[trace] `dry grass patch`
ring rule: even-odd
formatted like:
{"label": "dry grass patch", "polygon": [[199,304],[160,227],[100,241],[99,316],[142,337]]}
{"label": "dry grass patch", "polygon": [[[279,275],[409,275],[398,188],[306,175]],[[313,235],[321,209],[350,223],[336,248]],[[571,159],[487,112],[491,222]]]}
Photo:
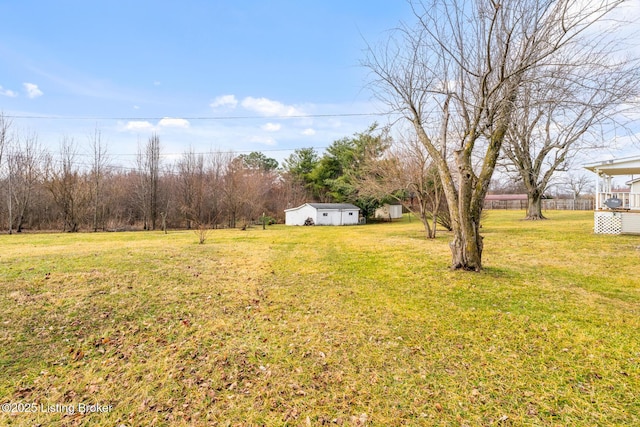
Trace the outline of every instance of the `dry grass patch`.
{"label": "dry grass patch", "polygon": [[632,425],[640,422],[640,363],[639,325],[640,281],[635,269],[640,260],[639,239],[632,236],[598,236],[591,234],[591,213],[551,213],[552,221],[522,222],[520,212],[491,212],[485,222],[486,270],[479,274],[448,271],[448,238],[444,233],[433,242],[422,239],[418,221],[355,227],[274,227],[267,230],[214,230],[205,244],[199,246],[192,233],[149,233],[1,236],[0,265],[2,328],[0,339],[0,393],[3,402],[54,404],[102,403],[114,406],[111,412],[100,414],[0,414],[0,423],[20,425],[331,425]]}

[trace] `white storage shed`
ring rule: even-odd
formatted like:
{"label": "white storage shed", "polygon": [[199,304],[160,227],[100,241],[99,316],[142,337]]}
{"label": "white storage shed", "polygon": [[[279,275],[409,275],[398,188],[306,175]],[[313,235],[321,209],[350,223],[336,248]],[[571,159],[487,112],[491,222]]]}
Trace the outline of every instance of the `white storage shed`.
{"label": "white storage shed", "polygon": [[375,210],[375,218],[380,219],[386,220],[390,220],[402,218],[402,205],[394,205],[386,204]]}
{"label": "white storage shed", "polygon": [[298,207],[285,210],[285,225],[304,225],[309,217],[314,225],[355,225],[359,223],[359,215],[360,209],[356,206],[352,204],[342,203],[306,203]]}

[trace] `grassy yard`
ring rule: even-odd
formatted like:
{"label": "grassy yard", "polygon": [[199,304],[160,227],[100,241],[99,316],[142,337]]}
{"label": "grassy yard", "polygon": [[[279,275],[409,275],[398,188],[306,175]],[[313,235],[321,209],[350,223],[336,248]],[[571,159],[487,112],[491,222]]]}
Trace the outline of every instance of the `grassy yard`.
{"label": "grassy yard", "polygon": [[[198,245],[194,232],[0,235],[0,401],[33,413],[0,413],[0,425],[180,426],[309,425],[432,426],[640,426],[640,236],[608,236],[592,234],[592,212],[548,212],[549,221],[523,222],[523,212],[489,211],[483,227],[485,239],[484,272],[449,272],[448,233],[441,233],[435,241],[424,240],[418,221],[350,227],[284,227],[212,231],[205,245]],[[80,413],[81,404],[99,404],[104,412]]]}

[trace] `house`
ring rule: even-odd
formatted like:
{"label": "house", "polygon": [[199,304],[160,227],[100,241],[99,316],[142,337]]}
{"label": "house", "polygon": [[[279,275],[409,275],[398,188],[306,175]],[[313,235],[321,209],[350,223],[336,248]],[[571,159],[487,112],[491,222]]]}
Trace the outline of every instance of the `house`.
{"label": "house", "polygon": [[304,225],[310,217],[313,225],[355,225],[359,223],[359,215],[360,209],[356,206],[352,204],[342,203],[306,203],[298,207],[285,210],[285,225]]}
{"label": "house", "polygon": [[629,186],[629,193],[640,194],[640,178],[636,178],[630,180],[625,183],[625,185]]}
{"label": "house", "polygon": [[390,220],[402,218],[402,205],[392,205],[386,204],[381,207],[375,210],[374,215],[376,219]]}
{"label": "house", "polygon": [[[590,164],[583,167],[596,174],[596,191],[594,219],[594,232],[602,234],[640,234],[640,180],[632,176],[640,176],[640,156],[635,156]],[[612,181],[615,176],[620,177],[633,177],[625,183],[631,188],[613,189]]]}

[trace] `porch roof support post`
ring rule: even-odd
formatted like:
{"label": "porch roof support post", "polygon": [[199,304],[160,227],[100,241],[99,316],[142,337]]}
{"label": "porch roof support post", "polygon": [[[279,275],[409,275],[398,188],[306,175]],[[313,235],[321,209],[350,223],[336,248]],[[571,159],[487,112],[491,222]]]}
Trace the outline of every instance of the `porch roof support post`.
{"label": "porch roof support post", "polygon": [[600,173],[599,169],[595,169],[595,178],[596,182],[595,189],[595,196],[596,194],[595,200],[595,204],[594,208],[595,210],[599,210],[601,205],[600,202]]}

